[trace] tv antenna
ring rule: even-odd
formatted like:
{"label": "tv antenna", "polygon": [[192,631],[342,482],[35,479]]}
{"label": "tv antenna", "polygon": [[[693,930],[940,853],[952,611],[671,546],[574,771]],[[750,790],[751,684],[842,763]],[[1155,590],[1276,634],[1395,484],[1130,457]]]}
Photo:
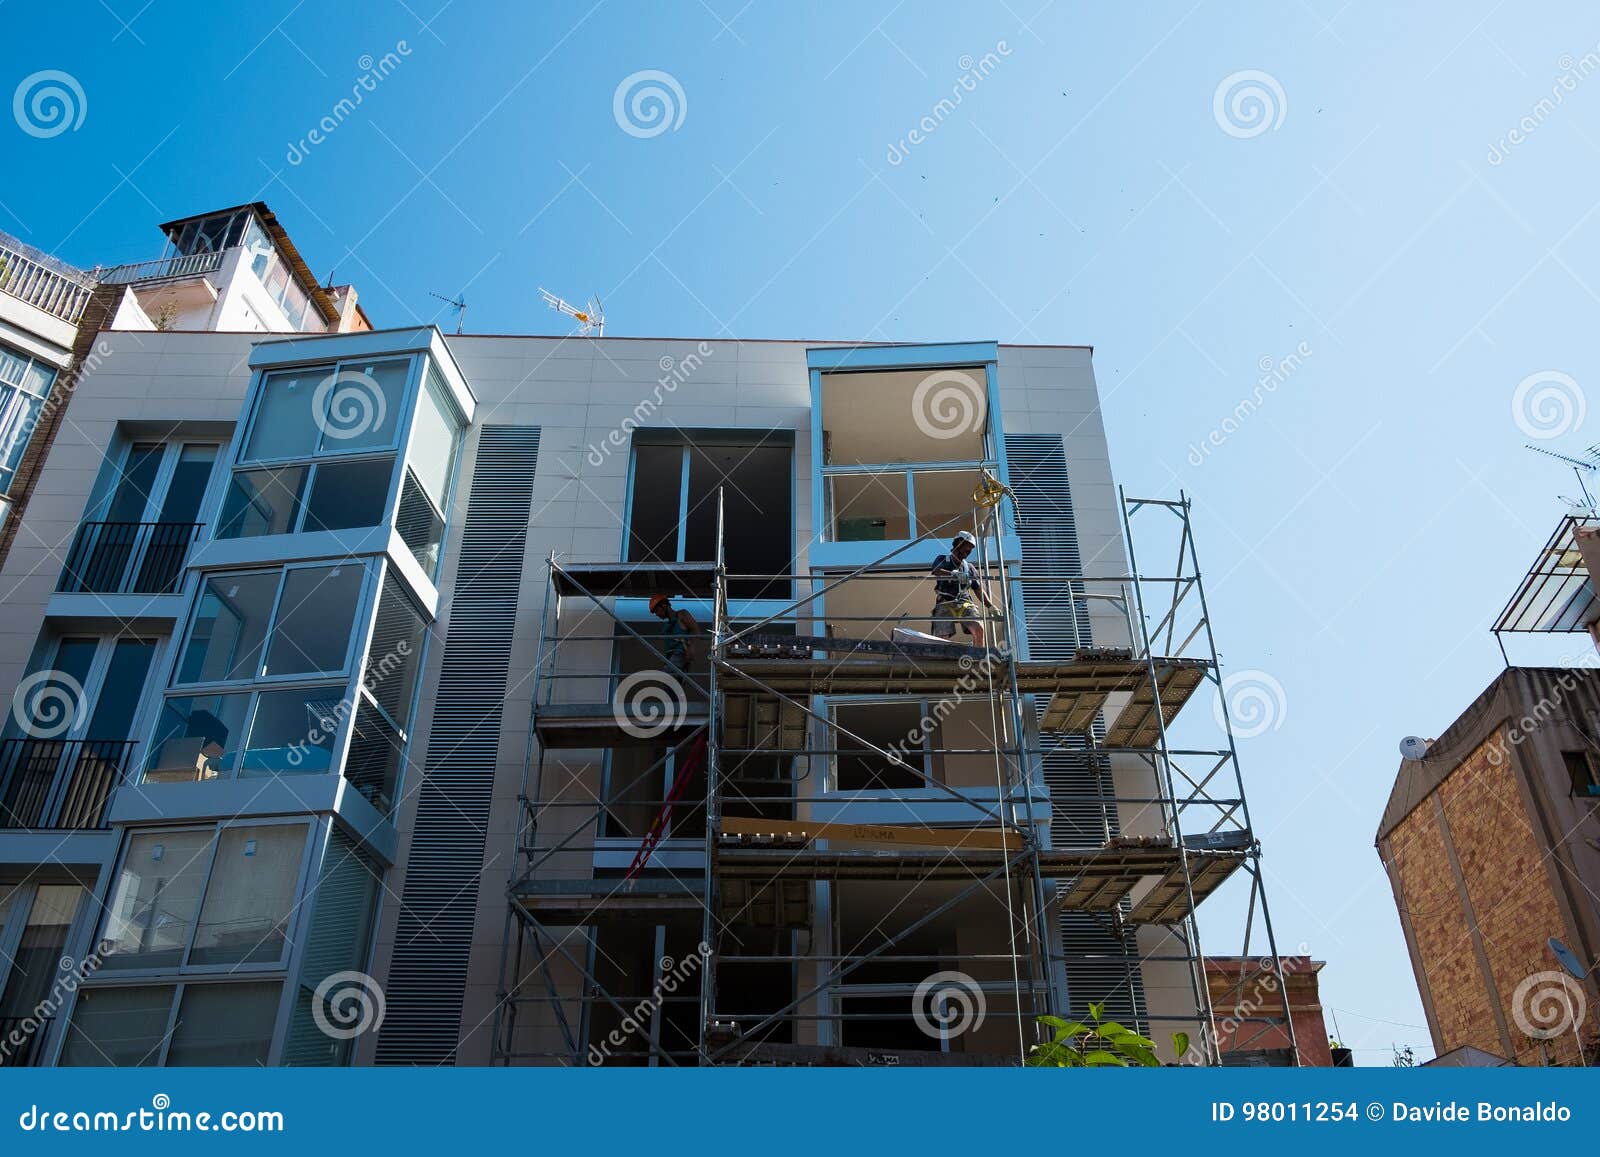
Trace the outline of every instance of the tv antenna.
{"label": "tv antenna", "polygon": [[540,287],[539,292],[546,305],[554,311],[574,318],[579,324],[579,336],[604,336],[605,319],[602,306],[598,298],[594,298],[581,310],[573,306],[563,299]]}
{"label": "tv antenna", "polygon": [[467,304],[463,297],[453,298],[430,291],[429,295],[444,302],[456,311],[456,334],[461,335]]}
{"label": "tv antenna", "polygon": [[1525,448],[1539,454],[1561,461],[1572,467],[1584,498],[1581,503],[1568,500],[1571,505],[1580,506],[1592,512],[1596,509],[1596,503],[1585,482],[1585,475],[1600,470],[1600,445],[1588,447],[1583,458],[1579,458],[1532,444],[1525,444]]}

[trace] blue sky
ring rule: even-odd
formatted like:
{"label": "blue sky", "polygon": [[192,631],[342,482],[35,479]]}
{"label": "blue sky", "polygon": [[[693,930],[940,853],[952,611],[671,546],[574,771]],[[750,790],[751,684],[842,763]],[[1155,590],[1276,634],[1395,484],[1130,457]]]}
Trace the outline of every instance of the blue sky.
{"label": "blue sky", "polygon": [[[536,298],[539,284],[577,299],[602,294],[612,334],[1092,343],[1116,473],[1132,492],[1193,494],[1200,549],[1227,670],[1264,672],[1281,687],[1269,729],[1240,743],[1282,947],[1305,941],[1327,965],[1322,995],[1364,1063],[1386,1063],[1391,1041],[1428,1051],[1419,1000],[1373,839],[1405,733],[1437,734],[1496,674],[1502,661],[1486,628],[1553,525],[1572,475],[1521,448],[1534,428],[1544,446],[1570,452],[1600,439],[1600,415],[1579,421],[1600,369],[1589,333],[1600,269],[1600,14],[1585,4],[1404,6],[1370,3],[1092,5],[1015,0],[994,4],[486,3],[395,0],[346,5],[15,1],[5,6],[7,91],[38,69],[67,71],[82,90],[82,124],[50,137],[1,126],[10,177],[0,188],[0,227],[79,265],[158,256],[157,221],[260,197],[274,207],[319,275],[355,283],[376,325],[453,321],[429,293],[466,294],[470,332],[564,332]],[[612,112],[618,83],[642,69],[670,73],[680,122],[654,136],[625,133]],[[396,63],[318,145],[302,143],[388,52]],[[1270,364],[1294,355],[1298,365],[1236,428],[1223,426]],[[1512,410],[1519,383],[1535,380],[1567,404],[1543,418]],[[1271,108],[1243,104],[1230,118],[1228,94],[1253,85]],[[968,75],[958,108],[935,113]],[[936,128],[901,147],[925,115]]]}

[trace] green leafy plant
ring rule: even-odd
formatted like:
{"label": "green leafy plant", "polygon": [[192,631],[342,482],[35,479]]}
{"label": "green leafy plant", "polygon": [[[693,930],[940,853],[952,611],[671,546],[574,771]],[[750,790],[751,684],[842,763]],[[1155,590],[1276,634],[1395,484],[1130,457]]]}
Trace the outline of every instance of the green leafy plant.
{"label": "green leafy plant", "polygon": [[[1054,1030],[1052,1040],[1032,1046],[1025,1063],[1031,1067],[1160,1067],[1154,1042],[1116,1022],[1103,1019],[1104,1003],[1091,1003],[1088,1022],[1043,1015],[1035,1019]],[[1189,1035],[1180,1032],[1172,1035],[1173,1050],[1180,1057],[1189,1050]]]}

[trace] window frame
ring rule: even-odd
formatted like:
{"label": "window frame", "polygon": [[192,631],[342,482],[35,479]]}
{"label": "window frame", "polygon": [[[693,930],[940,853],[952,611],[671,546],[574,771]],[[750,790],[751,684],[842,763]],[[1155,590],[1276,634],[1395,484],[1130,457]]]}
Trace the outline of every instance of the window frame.
{"label": "window frame", "polygon": [[[161,836],[183,832],[211,831],[204,872],[180,963],[150,967],[120,967],[103,969],[95,978],[114,978],[116,983],[177,983],[186,978],[212,978],[220,976],[257,977],[275,972],[286,973],[298,955],[304,890],[319,841],[315,836],[325,827],[317,817],[274,816],[226,819],[208,823],[131,827],[121,842],[103,908],[103,919],[96,922],[97,944],[103,941],[111,916],[111,907],[135,838],[143,836]],[[272,827],[300,827],[302,846],[289,912],[288,934],[277,962],[196,965],[188,963],[199,929],[199,923],[215,873],[216,861],[224,828]]]}
{"label": "window frame", "polygon": [[[332,362],[316,361],[257,369],[248,396],[248,418],[235,442],[235,451],[230,466],[270,466],[310,463],[326,459],[348,459],[398,452],[409,439],[400,437],[402,430],[408,431],[419,384],[419,366],[422,360],[416,352],[400,352],[356,358],[343,358]],[[327,449],[320,446],[311,453],[270,458],[247,458],[246,454],[259,422],[268,379],[302,374],[326,379],[352,368],[402,362],[406,363],[406,375],[393,416],[394,426],[389,442],[383,445],[367,445],[341,453],[338,447]]]}
{"label": "window frame", "polygon": [[[48,402],[62,371],[54,364],[7,343],[0,343],[0,348],[23,361],[21,378],[16,383],[0,378],[0,496],[9,495],[19,473],[21,462],[38,429],[38,421],[34,422],[25,439],[15,444],[12,440],[17,424],[27,422],[26,412],[30,399],[38,403],[38,414]],[[30,371],[36,366],[46,368],[50,372],[42,393],[36,393],[25,385]],[[12,472],[10,479],[3,479],[4,461],[13,446],[20,450],[18,461],[19,469]]]}

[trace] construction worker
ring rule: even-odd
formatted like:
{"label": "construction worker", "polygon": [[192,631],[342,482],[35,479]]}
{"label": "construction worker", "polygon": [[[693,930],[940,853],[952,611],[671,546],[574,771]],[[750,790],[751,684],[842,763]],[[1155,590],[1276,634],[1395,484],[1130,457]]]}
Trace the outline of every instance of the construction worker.
{"label": "construction worker", "polygon": [[674,608],[669,597],[663,593],[656,593],[649,600],[649,611],[664,621],[663,636],[665,640],[662,650],[671,669],[685,687],[689,686],[688,672],[691,660],[688,638],[701,633],[701,628],[690,612]]}
{"label": "construction worker", "polygon": [[977,545],[976,537],[963,529],[953,539],[949,552],[938,556],[934,561],[931,572],[935,579],[935,604],[932,614],[932,633],[944,639],[954,639],[958,623],[978,647],[985,647],[985,635],[979,608],[968,595],[974,591],[985,607],[998,613],[975,566],[967,559]]}

